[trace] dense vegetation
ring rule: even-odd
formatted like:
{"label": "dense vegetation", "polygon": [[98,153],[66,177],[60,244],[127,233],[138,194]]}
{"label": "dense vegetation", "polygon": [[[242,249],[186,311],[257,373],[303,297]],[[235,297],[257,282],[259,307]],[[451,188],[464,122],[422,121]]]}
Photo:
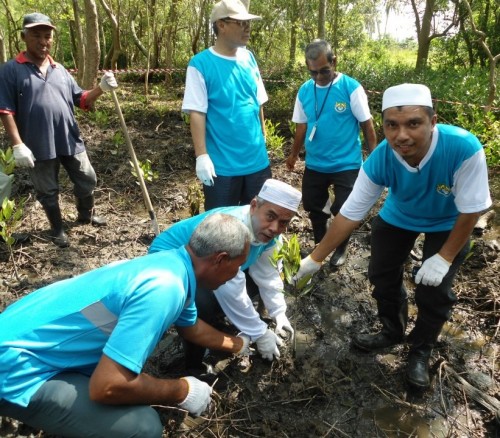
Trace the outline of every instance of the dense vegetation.
{"label": "dense vegetation", "polygon": [[[500,99],[498,89],[498,62],[500,58],[500,3],[496,0],[355,0],[251,0],[250,11],[262,16],[263,20],[254,22],[249,46],[258,59],[270,97],[265,111],[284,136],[290,136],[288,126],[296,91],[307,75],[303,60],[303,49],[314,37],[322,37],[332,42],[338,56],[338,70],[358,79],[368,91],[371,105],[380,132],[379,113],[381,94],[388,86],[403,82],[423,82],[431,88],[441,122],[460,125],[478,135],[485,146],[490,166],[497,166],[500,162]],[[5,13],[0,15],[0,63],[16,55],[23,47],[19,32],[24,14],[35,10],[48,14],[58,28],[52,54],[68,68],[75,68],[79,83],[86,88],[95,83],[101,69],[139,70],[139,74],[120,74],[119,81],[135,80],[145,83],[145,101],[152,95],[165,95],[160,85],[165,81],[165,86],[182,86],[186,64],[192,55],[214,43],[209,18],[214,0],[183,1],[179,0],[99,0],[43,2],[39,0],[0,0]],[[406,23],[405,35],[414,33],[414,37],[404,39],[394,30],[402,28],[398,20]],[[396,12],[398,19],[386,20]],[[156,69],[154,74],[144,75],[150,69]]]}

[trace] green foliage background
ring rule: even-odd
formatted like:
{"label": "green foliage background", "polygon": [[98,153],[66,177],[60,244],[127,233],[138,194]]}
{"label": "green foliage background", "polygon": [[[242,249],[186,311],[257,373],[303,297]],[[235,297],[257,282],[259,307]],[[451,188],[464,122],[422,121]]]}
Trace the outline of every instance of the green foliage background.
{"label": "green foliage background", "polygon": [[[488,60],[466,20],[446,37],[433,39],[426,69],[420,72],[415,71],[418,44],[415,38],[399,42],[380,30],[380,22],[386,10],[402,10],[405,0],[384,1],[380,0],[326,1],[325,37],[336,49],[339,70],[359,80],[367,91],[375,121],[380,121],[379,109],[383,90],[389,86],[404,82],[419,82],[429,86],[435,98],[439,121],[459,125],[476,133],[486,147],[489,165],[498,166],[500,162],[499,142],[500,98],[498,89],[491,113],[485,114],[482,107],[486,102],[488,90]],[[170,72],[151,75],[149,95],[161,98],[164,86],[182,87],[187,63],[193,54],[211,45],[214,38],[210,30],[209,17],[214,1],[199,0],[187,1],[176,0],[98,0],[96,4],[100,20],[100,42],[103,61],[112,44],[112,27],[102,5],[105,1],[119,22],[122,51],[120,68],[144,69],[147,64],[145,57],[134,43],[130,25],[132,20],[138,39],[155,54],[156,67],[174,69]],[[266,116],[271,119],[277,137],[291,137],[289,126],[296,93],[301,83],[308,79],[302,53],[307,43],[317,36],[319,0],[251,0],[250,11],[262,16],[262,20],[253,22],[251,39],[248,46],[257,57],[270,98],[265,107]],[[54,58],[70,69],[75,66],[74,5],[78,5],[84,27],[83,2],[27,0],[10,0],[1,4],[6,14],[0,14],[0,36],[7,58],[11,58],[24,48],[19,34],[23,15],[28,12],[39,11],[50,15],[58,29],[52,53]],[[496,0],[478,0],[471,3],[475,23],[482,30],[493,55],[500,53],[500,3]],[[436,5],[435,17],[445,17],[444,12],[452,13],[455,2],[438,1]],[[119,81],[144,82],[144,74],[119,74]],[[106,113],[94,113],[95,122],[100,125],[106,124]],[[143,108],[148,108],[148,95],[137,96]],[[167,42],[172,44],[172,56],[167,66]],[[295,29],[296,50],[292,51],[291,29]],[[383,136],[379,122],[377,126],[379,138]],[[173,36],[166,42],[167,35]]]}

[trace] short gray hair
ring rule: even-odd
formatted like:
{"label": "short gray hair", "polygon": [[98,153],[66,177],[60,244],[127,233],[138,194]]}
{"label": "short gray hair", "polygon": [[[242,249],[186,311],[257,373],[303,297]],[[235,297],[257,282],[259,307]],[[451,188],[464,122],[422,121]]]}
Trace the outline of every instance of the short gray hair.
{"label": "short gray hair", "polygon": [[222,252],[227,252],[231,260],[244,254],[246,246],[250,241],[251,237],[250,232],[246,225],[240,220],[233,216],[221,213],[215,213],[208,216],[197,226],[190,239],[189,246],[197,257],[203,257]]}
{"label": "short gray hair", "polygon": [[327,41],[319,39],[315,39],[305,47],[305,54],[306,60],[317,60],[323,53],[326,57],[328,62],[332,63],[335,57],[335,55],[331,46]]}

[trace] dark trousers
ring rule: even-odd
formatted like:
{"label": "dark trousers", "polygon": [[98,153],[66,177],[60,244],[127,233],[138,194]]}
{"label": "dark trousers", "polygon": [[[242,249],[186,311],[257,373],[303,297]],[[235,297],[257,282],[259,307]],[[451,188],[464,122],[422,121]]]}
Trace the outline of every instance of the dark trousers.
{"label": "dark trousers", "polygon": [[359,169],[332,173],[324,173],[311,170],[306,167],[304,173],[302,184],[303,204],[304,208],[309,214],[313,229],[315,243],[319,243],[326,232],[326,225],[330,215],[323,211],[329,197],[329,187],[333,185],[333,189],[335,197],[334,201],[330,208],[331,215],[336,216],[351,192],[355,181],[359,173]]}
{"label": "dark trousers", "polygon": [[[196,291],[196,297],[195,302],[199,319],[213,326],[217,326],[224,317],[224,313],[217,300],[213,291],[206,289],[198,288]],[[205,348],[184,340],[183,341],[185,356],[185,365],[187,369],[199,370],[203,368],[202,363],[206,350]],[[258,287],[250,276],[245,270],[247,292],[250,298],[254,298],[259,292]]]}
{"label": "dark trousers", "polygon": [[[403,284],[404,265],[420,233],[392,226],[378,216],[372,221],[371,242],[371,255],[368,273],[370,281],[374,287],[372,295],[377,301],[379,307],[386,305],[390,307],[398,308],[407,300],[407,292]],[[469,249],[468,241],[456,257],[441,284],[435,287],[418,284],[415,289],[415,300],[418,310],[418,319],[424,321],[429,325],[440,327],[450,318],[453,306],[457,300],[455,293],[451,289],[454,278]],[[423,249],[423,260],[430,258],[439,251],[449,235],[450,231],[425,233],[425,237]]]}
{"label": "dark trousers", "polygon": [[23,407],[0,399],[0,416],[5,416],[16,419],[26,424],[50,434],[67,437],[119,438],[136,437],[161,438],[163,427],[158,414],[150,405],[106,405],[89,400],[89,377],[75,372],[66,372],[55,376],[42,385],[32,397],[27,407]]}
{"label": "dark trousers", "polygon": [[35,167],[28,170],[35,189],[38,201],[43,205],[52,205],[57,202],[59,191],[59,173],[61,164],[64,167],[70,179],[74,185],[73,191],[76,198],[82,199],[91,196],[96,186],[97,180],[95,172],[89,160],[86,151],[73,156],[61,156],[52,160],[35,161]]}
{"label": "dark trousers", "polygon": [[242,205],[247,205],[259,192],[266,180],[272,177],[271,169],[269,166],[262,170],[248,175],[240,176],[217,176],[214,180],[214,186],[209,186],[203,185],[205,201],[204,205],[205,211],[218,207]]}

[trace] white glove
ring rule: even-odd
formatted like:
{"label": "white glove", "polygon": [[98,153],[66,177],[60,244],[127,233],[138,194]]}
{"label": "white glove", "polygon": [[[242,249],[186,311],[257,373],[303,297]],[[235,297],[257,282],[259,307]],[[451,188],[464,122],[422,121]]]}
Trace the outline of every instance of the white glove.
{"label": "white glove", "polygon": [[318,262],[312,259],[309,254],[307,257],[301,260],[300,265],[299,271],[297,273],[293,278],[294,281],[298,281],[303,277],[307,275],[311,275],[317,272],[321,268],[322,264],[321,262]]}
{"label": "white glove", "polygon": [[191,376],[181,378],[187,381],[189,387],[187,396],[183,402],[179,403],[179,407],[188,411],[193,415],[198,416],[210,406],[211,400],[212,388],[206,383],[199,380]]}
{"label": "white glove", "polygon": [[246,356],[250,354],[249,347],[250,341],[250,337],[241,333],[240,334],[239,332],[238,337],[242,338],[243,342],[243,345],[241,349],[236,353],[234,353],[238,356]]}
{"label": "white glove", "polygon": [[196,159],[196,174],[199,180],[205,185],[210,186],[214,185],[213,177],[216,177],[215,171],[213,163],[208,154],[201,154]]}
{"label": "white glove", "polygon": [[440,285],[444,277],[447,273],[451,264],[437,253],[433,256],[425,260],[416,275],[415,279],[415,283],[419,285],[420,281],[423,285],[432,286],[436,286]]}
{"label": "white glove", "polygon": [[100,81],[100,87],[104,92],[108,92],[114,89],[118,88],[118,85],[114,75],[112,72],[106,71]]}
{"label": "white glove", "polygon": [[280,353],[278,347],[282,345],[282,341],[274,332],[269,329],[267,329],[265,333],[260,337],[256,341],[257,348],[262,357],[267,360],[272,361],[274,357],[280,357]]}
{"label": "white glove", "polygon": [[13,146],[13,152],[15,163],[17,167],[28,167],[33,168],[36,160],[31,150],[23,143]]}
{"label": "white glove", "polygon": [[284,312],[277,315],[276,314],[275,320],[276,324],[275,333],[280,335],[283,336],[285,335],[285,330],[289,332],[291,337],[295,336],[294,335],[294,331],[285,313]]}

